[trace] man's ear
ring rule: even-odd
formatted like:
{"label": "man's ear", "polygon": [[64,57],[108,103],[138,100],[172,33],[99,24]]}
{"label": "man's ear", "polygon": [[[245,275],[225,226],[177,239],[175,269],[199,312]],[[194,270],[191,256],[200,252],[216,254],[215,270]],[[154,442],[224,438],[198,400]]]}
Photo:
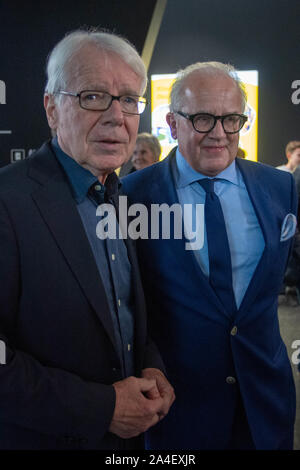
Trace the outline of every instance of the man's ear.
{"label": "man's ear", "polygon": [[177,139],[177,125],[176,120],[174,116],[174,113],[170,112],[166,115],[166,120],[170,128],[172,137],[175,139]]}
{"label": "man's ear", "polygon": [[48,123],[50,128],[54,130],[57,128],[58,123],[58,119],[57,106],[53,95],[46,93],[45,92],[44,99],[44,107],[46,112]]}

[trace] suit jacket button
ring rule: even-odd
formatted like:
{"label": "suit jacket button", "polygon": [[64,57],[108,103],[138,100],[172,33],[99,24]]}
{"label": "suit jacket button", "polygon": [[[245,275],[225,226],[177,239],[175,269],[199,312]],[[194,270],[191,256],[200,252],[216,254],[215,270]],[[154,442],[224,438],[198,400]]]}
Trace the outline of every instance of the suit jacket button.
{"label": "suit jacket button", "polygon": [[237,326],[234,326],[231,331],[231,335],[233,336],[237,334]]}
{"label": "suit jacket button", "polygon": [[230,376],[229,375],[226,379],[227,384],[234,384],[236,383],[236,379],[234,377]]}

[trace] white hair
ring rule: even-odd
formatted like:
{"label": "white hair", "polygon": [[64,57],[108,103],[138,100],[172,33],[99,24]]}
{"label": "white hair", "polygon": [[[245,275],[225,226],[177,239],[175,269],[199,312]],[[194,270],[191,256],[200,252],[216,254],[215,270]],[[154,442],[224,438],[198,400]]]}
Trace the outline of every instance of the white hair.
{"label": "white hair", "polygon": [[[47,81],[45,89],[45,93],[54,94],[61,90],[65,90],[70,80],[70,64],[75,55],[84,47],[89,44],[94,45],[100,49],[118,54],[122,60],[132,68],[132,69],[142,80],[141,94],[144,94],[147,84],[147,74],[145,66],[141,58],[133,45],[126,39],[113,33],[102,30],[95,29],[83,30],[79,29],[67,34],[54,48],[49,55],[47,63]],[[61,95],[57,97],[59,99]]]}
{"label": "white hair", "polygon": [[176,78],[172,86],[170,94],[170,109],[172,113],[179,110],[182,105],[183,91],[184,83],[187,77],[194,72],[198,72],[204,75],[217,76],[223,75],[228,77],[232,79],[236,84],[241,95],[243,111],[245,109],[247,101],[247,96],[244,85],[239,78],[236,71],[233,66],[219,62],[212,61],[210,62],[198,62],[194,64],[190,65],[184,69],[178,71]]}

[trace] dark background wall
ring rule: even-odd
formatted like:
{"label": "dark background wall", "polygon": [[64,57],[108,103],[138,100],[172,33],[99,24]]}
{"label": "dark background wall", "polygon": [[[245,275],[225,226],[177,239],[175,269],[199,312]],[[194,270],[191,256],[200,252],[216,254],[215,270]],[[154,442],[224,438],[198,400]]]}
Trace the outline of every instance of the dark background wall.
{"label": "dark background wall", "polygon": [[[231,63],[238,69],[244,70],[255,69],[259,70],[258,158],[262,162],[277,165],[285,160],[284,151],[286,143],[291,140],[300,140],[300,105],[294,105],[291,100],[292,91],[291,84],[296,79],[300,80],[300,0],[253,0],[249,1],[229,0],[169,0],[166,9],[148,74],[163,73],[174,73],[179,69],[197,61],[214,60]],[[143,125],[150,128],[150,114],[143,116]]]}
{"label": "dark background wall", "polygon": [[0,167],[10,162],[10,149],[24,149],[26,157],[31,149],[38,148],[44,140],[49,138],[49,131],[43,107],[43,93],[46,79],[45,72],[46,58],[49,52],[54,46],[67,32],[84,25],[105,27],[125,36],[134,43],[141,54],[156,0],[137,1],[133,0],[86,0],[82,1],[56,0],[41,2],[37,0],[18,1],[14,0],[4,1],[0,0],[0,80],[4,81],[6,86],[6,104],[0,104],[0,130],[12,130],[12,134],[0,134]]}
{"label": "dark background wall", "polygon": [[[258,155],[260,161],[274,165],[284,162],[284,147],[289,140],[300,140],[300,106],[292,103],[292,81],[300,79],[300,0],[253,0],[246,2],[235,0],[168,0],[160,31],[148,73],[173,73],[191,63],[203,60],[218,60],[231,63],[238,69],[257,69],[259,73]],[[24,149],[26,157],[31,149],[39,147],[42,141],[50,137],[42,104],[43,90],[45,83],[45,66],[46,56],[55,44],[66,32],[85,24],[113,29],[129,38],[141,54],[156,0],[87,0],[83,1],[55,0],[48,2],[29,1],[23,2],[15,0],[0,1],[0,79],[6,83],[6,105],[0,105],[0,130],[13,130],[11,135],[0,134],[0,166],[10,163],[10,149]],[[150,108],[141,118],[140,131],[150,131]]]}

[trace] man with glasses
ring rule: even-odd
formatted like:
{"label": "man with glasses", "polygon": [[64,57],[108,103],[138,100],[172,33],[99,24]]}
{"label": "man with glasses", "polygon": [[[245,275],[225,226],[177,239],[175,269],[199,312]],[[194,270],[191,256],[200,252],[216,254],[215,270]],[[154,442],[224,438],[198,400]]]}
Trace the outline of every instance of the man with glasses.
{"label": "man with glasses", "polygon": [[172,87],[170,109],[167,119],[173,137],[178,140],[178,145],[164,161],[123,179],[123,188],[132,203],[142,203],[150,209],[151,204],[171,206],[177,204],[203,208],[203,223],[197,228],[203,235],[203,245],[194,249],[185,240],[191,240],[191,227],[195,231],[195,220],[192,212],[183,220],[185,239],[161,236],[157,239],[142,239],[138,241],[138,249],[149,312],[150,328],[165,362],[169,378],[176,392],[176,400],[167,417],[147,434],[148,449],[292,449],[295,411],[295,393],[291,369],[286,349],[280,335],[277,314],[277,300],[295,228],[296,194],[291,175],[261,164],[237,158],[239,133],[248,118],[245,114],[246,97],[244,89],[232,67],[218,62],[194,64],[179,72]]}
{"label": "man with glasses", "polygon": [[145,109],[146,72],[142,61],[132,45],[116,35],[100,31],[74,31],[57,44],[49,57],[47,69],[48,78],[44,102],[49,125],[55,136],[28,159],[0,171],[0,339],[4,352],[0,367],[0,426],[0,449],[134,449],[143,446],[142,433],[165,416],[174,399],[174,391],[163,373],[164,367],[157,349],[147,334],[145,305],[134,244],[131,240],[100,238],[96,232],[100,218],[99,203],[111,204],[118,215],[119,181],[114,171],[132,156],[139,124],[139,116]]}

